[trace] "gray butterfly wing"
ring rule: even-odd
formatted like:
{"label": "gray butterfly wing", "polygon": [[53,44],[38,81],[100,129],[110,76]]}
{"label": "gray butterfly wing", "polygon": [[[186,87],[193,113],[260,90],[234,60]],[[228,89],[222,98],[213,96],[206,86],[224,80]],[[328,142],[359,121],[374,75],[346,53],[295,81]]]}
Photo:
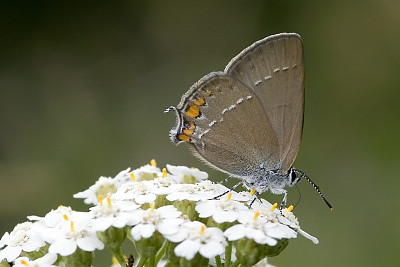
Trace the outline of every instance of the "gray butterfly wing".
{"label": "gray butterfly wing", "polygon": [[285,173],[292,165],[297,155],[300,145],[303,125],[304,103],[304,60],[302,43],[301,38],[298,34],[276,34],[268,37],[255,43],[241,52],[241,53],[231,60],[225,69],[226,73],[241,81],[254,91],[261,101],[267,117],[277,137],[280,149],[280,170]]}
{"label": "gray butterfly wing", "polygon": [[177,106],[178,122],[177,128],[171,130],[173,142],[176,135],[175,142],[184,141],[190,144],[199,158],[214,167],[233,176],[240,177],[249,176],[254,173],[254,169],[265,168],[272,169],[279,164],[279,147],[277,138],[266,116],[260,101],[253,91],[241,82],[236,80],[222,72],[213,72],[203,78],[193,86],[182,98],[181,103]]}

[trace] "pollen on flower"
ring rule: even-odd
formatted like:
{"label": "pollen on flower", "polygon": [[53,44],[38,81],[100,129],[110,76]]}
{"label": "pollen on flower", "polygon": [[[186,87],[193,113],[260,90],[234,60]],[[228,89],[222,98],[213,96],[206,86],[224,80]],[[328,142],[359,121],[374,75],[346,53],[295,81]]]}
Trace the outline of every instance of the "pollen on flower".
{"label": "pollen on flower", "polygon": [[63,216],[64,220],[68,221],[69,219],[67,215],[65,213]]}
{"label": "pollen on flower", "polygon": [[253,220],[256,220],[260,214],[260,213],[261,212],[257,211],[254,216]]}
{"label": "pollen on flower", "polygon": [[162,170],[164,179],[166,176],[167,178],[167,172],[166,168],[163,168]]}
{"label": "pollen on flower", "polygon": [[230,191],[227,197],[227,201],[229,201],[231,199],[232,193]]}
{"label": "pollen on flower", "polygon": [[29,265],[25,260],[21,260],[20,263],[26,266],[30,266]]}
{"label": "pollen on flower", "polygon": [[132,173],[131,171],[130,176],[133,182],[135,182],[136,181],[135,176],[133,172]]}
{"label": "pollen on flower", "polygon": [[272,206],[270,211],[272,212],[277,208],[278,204],[276,203],[274,203],[273,206]]}
{"label": "pollen on flower", "polygon": [[111,207],[111,203],[110,194],[108,194],[107,199],[107,200],[109,207]]}
{"label": "pollen on flower", "polygon": [[157,165],[155,159],[152,159],[150,162],[150,164],[154,167],[158,166]]}
{"label": "pollen on flower", "polygon": [[150,202],[150,207],[151,211],[154,211],[155,207],[154,209],[155,204],[153,201],[151,204]]}
{"label": "pollen on flower", "polygon": [[250,194],[253,195],[256,193],[256,190],[254,189],[250,191]]}
{"label": "pollen on flower", "polygon": [[201,230],[201,234],[203,237],[205,230],[205,225],[202,225]]}
{"label": "pollen on flower", "polygon": [[102,204],[103,200],[103,196],[101,195],[99,195],[98,200],[98,201],[100,205],[101,207],[103,203]]}
{"label": "pollen on flower", "polygon": [[294,208],[293,205],[291,205],[287,208],[287,212],[289,212],[293,211]]}
{"label": "pollen on flower", "polygon": [[74,232],[74,225],[72,220],[71,223],[71,232]]}

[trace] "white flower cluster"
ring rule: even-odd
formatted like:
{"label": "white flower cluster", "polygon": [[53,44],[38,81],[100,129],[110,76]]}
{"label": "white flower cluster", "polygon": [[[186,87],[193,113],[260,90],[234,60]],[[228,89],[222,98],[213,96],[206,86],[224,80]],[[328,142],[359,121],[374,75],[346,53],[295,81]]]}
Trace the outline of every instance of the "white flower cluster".
{"label": "white flower cluster", "polygon": [[85,191],[75,194],[74,198],[83,198],[85,203],[93,205],[88,212],[79,212],[63,206],[51,211],[43,217],[28,216],[29,221],[17,225],[11,233],[5,233],[0,241],[0,265],[12,263],[16,266],[91,266],[94,251],[109,248],[121,266],[133,266],[122,253],[121,246],[127,240],[132,240],[139,256],[135,261],[136,266],[158,266],[168,264],[168,266],[181,266],[195,263],[196,266],[225,266],[233,264],[267,266],[266,257],[278,255],[286,246],[290,238],[296,238],[298,233],[318,244],[317,239],[300,229],[298,221],[289,208],[282,210],[276,209],[277,204],[272,205],[264,199],[256,200],[249,209],[249,204],[254,198],[251,194],[231,192],[228,188],[207,180],[208,174],[197,169],[167,165],[167,169],[159,170],[153,160],[151,165],[147,165],[135,170],[126,169],[112,178],[100,177],[97,182]]}

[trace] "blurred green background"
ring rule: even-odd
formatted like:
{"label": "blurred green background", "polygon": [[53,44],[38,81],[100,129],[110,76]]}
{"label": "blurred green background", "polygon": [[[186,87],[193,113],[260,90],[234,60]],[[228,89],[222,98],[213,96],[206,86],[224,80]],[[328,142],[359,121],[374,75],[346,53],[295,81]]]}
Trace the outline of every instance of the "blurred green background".
{"label": "blurred green background", "polygon": [[[302,237],[292,241],[282,255],[270,259],[270,263],[279,266],[399,266],[400,217],[396,212],[400,179],[400,72],[400,2],[395,0],[339,1],[1,1],[0,6],[0,168],[0,235],[26,219],[26,215],[43,215],[60,204],[69,205],[79,210],[87,210],[80,200],[73,199],[72,194],[86,189],[100,176],[114,176],[121,170],[130,166],[136,168],[155,158],[161,168],[167,164],[194,166],[210,172],[214,180],[224,179],[227,175],[213,171],[193,157],[185,145],[176,147],[169,141],[168,132],[175,122],[173,114],[163,114],[164,109],[179,102],[181,96],[194,82],[211,71],[222,70],[231,58],[253,42],[271,34],[282,32],[298,32],[303,38],[306,62],[306,104],[303,143],[294,166],[305,171],[322,189],[335,208],[331,213],[310,185],[303,181],[299,186],[302,198],[295,211],[303,229],[319,238],[320,244],[316,245]],[[296,190],[291,190],[289,201],[299,199]],[[96,266],[108,266],[108,258]]]}

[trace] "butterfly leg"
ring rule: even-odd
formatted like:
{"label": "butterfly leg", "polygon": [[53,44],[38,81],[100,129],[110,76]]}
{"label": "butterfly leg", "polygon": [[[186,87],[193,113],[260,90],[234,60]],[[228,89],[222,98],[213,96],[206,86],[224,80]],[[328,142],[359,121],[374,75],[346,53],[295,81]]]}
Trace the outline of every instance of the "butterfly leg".
{"label": "butterfly leg", "polygon": [[[213,199],[217,199],[232,191],[238,186],[242,184],[242,182],[240,182],[236,184],[231,188],[223,193],[212,198]],[[230,178],[229,176],[228,178]]]}
{"label": "butterfly leg", "polygon": [[257,198],[259,197],[260,193],[258,192],[257,191],[254,195],[254,197],[249,206],[250,209],[251,207]]}
{"label": "butterfly leg", "polygon": [[284,196],[281,202],[280,206],[280,210],[281,210],[286,207],[287,201],[287,191],[283,189],[282,189]]}

